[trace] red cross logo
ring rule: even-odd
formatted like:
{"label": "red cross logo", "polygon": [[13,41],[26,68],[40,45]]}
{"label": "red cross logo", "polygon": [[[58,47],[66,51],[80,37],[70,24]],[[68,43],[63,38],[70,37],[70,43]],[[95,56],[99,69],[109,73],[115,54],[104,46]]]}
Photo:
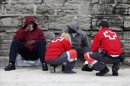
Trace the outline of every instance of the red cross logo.
{"label": "red cross logo", "polygon": [[107,37],[111,40],[115,40],[117,36],[115,32],[107,31],[106,31],[103,33],[105,37]]}

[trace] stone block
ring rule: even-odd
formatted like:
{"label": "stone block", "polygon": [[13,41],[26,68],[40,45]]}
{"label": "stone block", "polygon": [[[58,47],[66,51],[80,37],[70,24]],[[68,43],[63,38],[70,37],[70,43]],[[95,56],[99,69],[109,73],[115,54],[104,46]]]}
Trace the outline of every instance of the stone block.
{"label": "stone block", "polygon": [[8,56],[9,54],[9,50],[0,50],[0,56]]}
{"label": "stone block", "polygon": [[83,1],[85,2],[81,2],[79,5],[78,10],[78,15],[82,16],[83,15],[89,15],[90,13],[89,9],[90,11],[89,7],[90,8],[89,6],[90,2]]}
{"label": "stone block", "polygon": [[130,29],[130,18],[129,20],[125,20],[124,23],[124,27],[128,28],[129,27]]}
{"label": "stone block", "polygon": [[30,14],[30,15],[34,14],[34,5],[33,4],[25,5],[20,5],[14,4],[16,5],[7,5],[6,8],[6,14],[12,14],[17,15],[15,14],[21,15],[26,14]]}
{"label": "stone block", "polygon": [[37,9],[36,12],[37,14],[46,15],[54,15],[55,11],[54,8],[51,8],[44,5],[37,5]]}
{"label": "stone block", "polygon": [[8,44],[4,44],[0,45],[0,50],[9,50],[10,45]]}
{"label": "stone block", "polygon": [[26,5],[30,4],[43,3],[41,1],[43,0],[8,0],[8,3],[11,4],[22,4]]}
{"label": "stone block", "polygon": [[55,38],[55,36],[54,32],[50,31],[45,31],[47,32],[44,32],[46,39],[53,40],[51,39]]}
{"label": "stone block", "polygon": [[1,19],[0,20],[0,26],[8,26],[6,27],[18,26],[20,21],[19,20],[17,17],[6,17]]}

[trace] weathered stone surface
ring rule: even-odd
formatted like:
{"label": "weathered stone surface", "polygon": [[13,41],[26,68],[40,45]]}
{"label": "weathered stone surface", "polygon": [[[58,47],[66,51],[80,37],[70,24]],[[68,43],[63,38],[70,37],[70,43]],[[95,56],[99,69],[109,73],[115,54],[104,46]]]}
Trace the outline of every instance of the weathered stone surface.
{"label": "weathered stone surface", "polygon": [[6,9],[6,13],[9,14],[30,14],[30,15],[34,14],[34,5],[33,4],[25,5],[19,5],[15,4],[17,5],[7,5]]}
{"label": "weathered stone surface", "polygon": [[0,26],[18,26],[19,25],[19,21],[18,18],[12,18],[8,17],[6,18],[2,18],[0,21]]}
{"label": "weathered stone surface", "polygon": [[[130,9],[127,10],[127,14],[126,12],[123,12],[125,15],[119,13],[115,14],[112,11],[115,9],[113,8],[115,4],[114,0],[6,0],[7,3],[1,1],[0,4],[0,55],[8,55],[10,45],[14,35],[18,28],[24,25],[25,17],[28,16],[34,16],[36,19],[36,23],[38,24],[39,28],[41,28],[45,34],[45,35],[47,38],[47,43],[48,43],[55,37],[59,36],[61,33],[62,29],[64,29],[69,21],[76,19],[79,23],[81,28],[88,33],[89,39],[92,43],[92,40],[94,35],[97,31],[97,25],[100,19],[105,19],[112,23],[110,25],[114,27],[110,27],[112,30],[117,31],[117,32],[120,36],[124,50],[129,52],[130,46],[129,47],[130,43],[130,19],[129,14],[130,16]],[[130,0],[116,0],[119,5],[117,6],[125,7],[122,9],[128,8],[130,7],[129,2],[130,4]],[[120,12],[122,11],[118,10],[116,10]],[[125,31],[127,28],[127,32]],[[93,20],[91,19],[94,18]],[[123,26],[125,27],[120,27]]]}

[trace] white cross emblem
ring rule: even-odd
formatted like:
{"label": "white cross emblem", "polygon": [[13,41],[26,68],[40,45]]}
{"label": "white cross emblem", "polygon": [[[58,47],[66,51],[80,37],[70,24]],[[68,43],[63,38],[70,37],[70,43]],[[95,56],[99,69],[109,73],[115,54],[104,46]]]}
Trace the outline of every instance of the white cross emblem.
{"label": "white cross emblem", "polygon": [[115,40],[117,36],[115,32],[107,31],[106,31],[103,33],[105,37],[107,37],[111,40]]}

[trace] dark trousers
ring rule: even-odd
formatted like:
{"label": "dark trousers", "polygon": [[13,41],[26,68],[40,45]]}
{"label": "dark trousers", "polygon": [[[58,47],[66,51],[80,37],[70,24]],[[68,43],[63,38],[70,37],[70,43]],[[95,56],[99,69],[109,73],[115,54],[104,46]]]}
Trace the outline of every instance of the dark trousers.
{"label": "dark trousers", "polygon": [[84,62],[85,61],[84,56],[85,53],[88,52],[89,52],[89,48],[85,47],[85,48],[76,49],[78,57],[79,60]]}
{"label": "dark trousers", "polygon": [[65,62],[66,62],[66,66],[67,68],[71,68],[72,69],[75,65],[76,61],[69,62],[67,59],[68,57],[66,51],[65,53],[61,54],[58,58],[46,61],[48,64],[53,65],[60,65],[64,63]]}
{"label": "dark trousers", "polygon": [[116,69],[116,72],[119,68],[119,66],[120,58],[118,57],[112,57],[108,55],[98,52],[94,52],[96,53],[91,53],[89,54],[91,58],[92,58],[98,61],[98,62],[93,65],[93,68],[98,71],[99,71],[103,70],[106,66],[106,64],[113,64],[112,69],[113,73]]}
{"label": "dark trousers", "polygon": [[24,58],[22,59],[29,60],[38,60],[36,59],[40,58],[41,62],[45,62],[45,59],[44,59],[46,47],[46,43],[45,43],[41,40],[36,41],[36,42],[32,51],[31,53],[20,41],[16,40],[14,40],[11,45],[10,49],[9,58],[9,62],[15,62],[18,52],[21,56],[22,57]]}

